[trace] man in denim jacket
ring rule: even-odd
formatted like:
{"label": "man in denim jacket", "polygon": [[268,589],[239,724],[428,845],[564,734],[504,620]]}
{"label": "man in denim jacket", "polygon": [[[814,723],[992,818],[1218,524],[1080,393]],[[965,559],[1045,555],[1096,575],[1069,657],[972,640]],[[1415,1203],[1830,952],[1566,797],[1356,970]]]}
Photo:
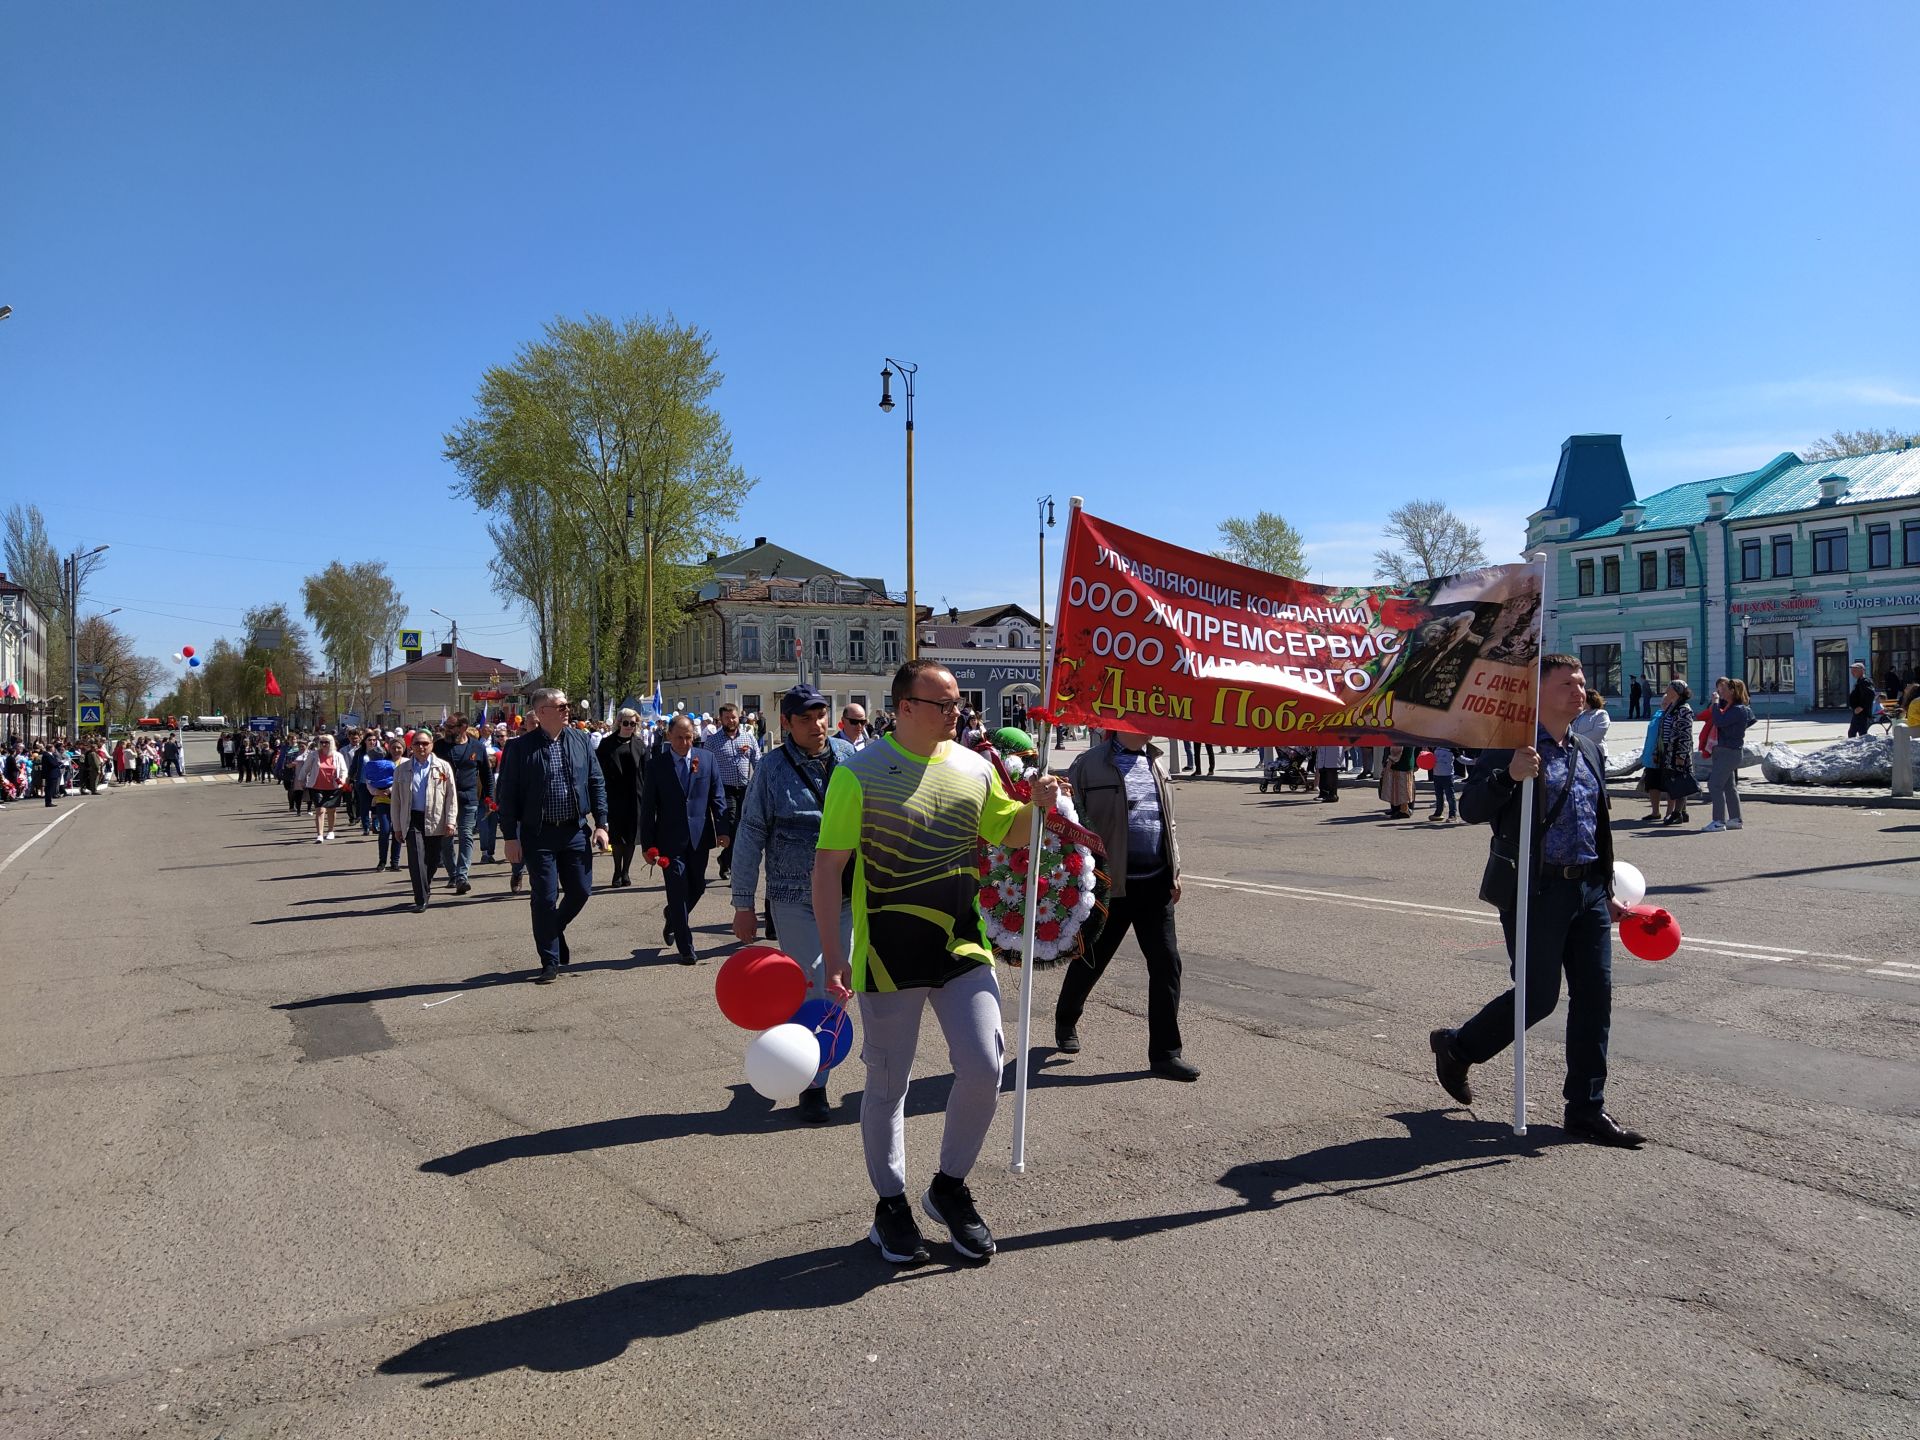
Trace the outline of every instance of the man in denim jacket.
{"label": "man in denim jacket", "polygon": [[[819,929],[812,905],[811,884],[826,787],[835,765],[853,757],[855,750],[844,739],[829,735],[829,701],[813,686],[800,683],[784,694],[779,708],[782,743],[757,765],[744,797],[732,849],[731,884],[734,908],[733,933],[741,943],[751,943],[757,936],[755,889],[764,855],[770,914],[781,945],[809,974],[812,998],[825,996]],[[824,1083],[803,1092],[799,1100],[800,1117],[817,1124],[831,1119]],[[839,917],[842,955],[851,947],[852,914],[850,901],[844,899]]]}

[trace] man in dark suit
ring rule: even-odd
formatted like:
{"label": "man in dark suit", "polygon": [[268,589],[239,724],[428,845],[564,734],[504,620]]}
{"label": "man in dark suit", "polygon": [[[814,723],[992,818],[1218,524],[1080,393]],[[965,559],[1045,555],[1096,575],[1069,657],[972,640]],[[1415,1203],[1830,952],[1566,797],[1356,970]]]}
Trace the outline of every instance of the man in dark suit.
{"label": "man in dark suit", "polygon": [[[1570,729],[1585,704],[1586,681],[1578,658],[1551,653],[1540,660],[1539,724],[1534,745],[1515,750],[1483,750],[1459,801],[1462,819],[1494,827],[1479,896],[1499,911],[1510,959],[1514,954],[1518,885],[1531,885],[1527,942],[1528,1027],[1537,1024],[1557,1008],[1563,968],[1567,978],[1565,1129],[1598,1144],[1632,1147],[1643,1143],[1643,1136],[1619,1125],[1604,1107],[1611,1008],[1611,925],[1623,910],[1612,898],[1613,854],[1602,756],[1592,740]],[[1460,1104],[1472,1104],[1469,1066],[1487,1062],[1513,1041],[1515,995],[1510,988],[1457,1030],[1437,1029],[1429,1035],[1439,1083]],[[1517,875],[1523,781],[1535,777],[1530,877]]]}
{"label": "man in dark suit", "polygon": [[505,840],[506,858],[511,865],[525,863],[531,882],[533,936],[542,967],[534,983],[549,984],[571,959],[564,930],[591,897],[593,849],[607,848],[607,793],[603,775],[587,735],[570,727],[566,693],[553,687],[538,687],[528,696],[537,725],[507,744],[502,759],[496,792],[500,819],[517,838]]}
{"label": "man in dark suit", "polygon": [[716,840],[724,849],[732,840],[724,794],[711,756],[695,748],[695,724],[686,714],[676,714],[668,727],[667,745],[648,759],[641,806],[640,843],[644,852],[656,852],[666,888],[663,943],[675,946],[682,964],[691,965],[697,961],[692,942],[690,913],[705,891],[709,853]]}
{"label": "man in dark suit", "polygon": [[1870,734],[1877,705],[1877,697],[1872,683],[1867,677],[1865,664],[1856,660],[1851,667],[1852,683],[1848,698],[1850,713],[1848,738]]}

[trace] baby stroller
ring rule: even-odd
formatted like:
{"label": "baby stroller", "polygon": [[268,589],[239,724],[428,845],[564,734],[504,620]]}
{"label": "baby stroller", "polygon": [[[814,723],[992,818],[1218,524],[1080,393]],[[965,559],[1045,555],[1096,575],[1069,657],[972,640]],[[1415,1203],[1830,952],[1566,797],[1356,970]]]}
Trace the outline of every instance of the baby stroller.
{"label": "baby stroller", "polygon": [[1263,765],[1259,788],[1260,794],[1268,793],[1270,787],[1275,794],[1284,787],[1297,792],[1312,788],[1316,781],[1311,764],[1312,752],[1294,747],[1280,747],[1275,749]]}

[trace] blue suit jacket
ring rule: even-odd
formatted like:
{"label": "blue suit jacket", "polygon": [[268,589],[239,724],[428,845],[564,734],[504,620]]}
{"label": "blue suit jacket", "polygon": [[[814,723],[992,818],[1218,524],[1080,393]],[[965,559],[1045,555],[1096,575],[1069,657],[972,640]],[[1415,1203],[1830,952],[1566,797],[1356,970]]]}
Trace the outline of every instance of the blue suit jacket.
{"label": "blue suit jacket", "polygon": [[[541,825],[549,756],[557,757],[557,749],[549,750],[544,732],[537,727],[509,741],[503,752],[495,793],[500,817],[536,828]],[[576,804],[583,824],[590,818],[604,826],[607,816],[607,795],[605,781],[593,748],[584,733],[568,727],[558,737],[554,745],[567,747],[570,754]]]}
{"label": "blue suit jacket", "polygon": [[688,760],[695,767],[684,790],[679,779],[675,754],[670,746],[663,746],[647,761],[641,806],[640,841],[641,849],[655,849],[665,856],[682,856],[712,848],[718,835],[730,833],[723,791],[717,782],[717,770],[712,756],[695,747]]}

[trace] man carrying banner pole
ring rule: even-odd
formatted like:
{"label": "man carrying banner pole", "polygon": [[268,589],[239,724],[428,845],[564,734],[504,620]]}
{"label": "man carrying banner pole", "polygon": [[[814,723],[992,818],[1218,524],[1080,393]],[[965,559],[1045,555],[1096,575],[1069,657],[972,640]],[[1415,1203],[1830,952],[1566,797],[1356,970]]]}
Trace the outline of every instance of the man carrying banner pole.
{"label": "man carrying banner pole", "polygon": [[1513,965],[1514,987],[1491,1001],[1458,1030],[1438,1029],[1429,1035],[1439,1082],[1456,1101],[1472,1104],[1469,1067],[1489,1060],[1510,1042],[1516,1048],[1514,1134],[1525,1135],[1525,1031],[1557,1008],[1563,967],[1568,988],[1566,1130],[1601,1145],[1635,1147],[1644,1137],[1618,1123],[1604,1108],[1611,1006],[1611,925],[1623,910],[1611,896],[1613,860],[1603,758],[1591,740],[1570,728],[1585,703],[1586,680],[1576,657],[1550,653],[1540,661],[1538,726],[1534,745],[1484,752],[1460,800],[1463,819],[1494,826],[1479,897],[1498,909]]}

